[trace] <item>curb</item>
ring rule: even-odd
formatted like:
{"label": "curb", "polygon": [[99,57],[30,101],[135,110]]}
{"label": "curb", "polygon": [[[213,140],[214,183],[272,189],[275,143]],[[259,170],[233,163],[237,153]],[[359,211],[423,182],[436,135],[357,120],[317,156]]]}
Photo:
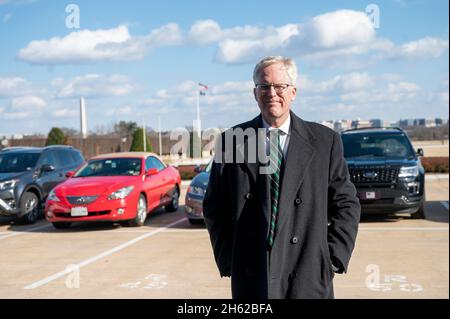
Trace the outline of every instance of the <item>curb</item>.
{"label": "curb", "polygon": [[428,180],[442,180],[449,179],[449,174],[425,174],[425,179]]}

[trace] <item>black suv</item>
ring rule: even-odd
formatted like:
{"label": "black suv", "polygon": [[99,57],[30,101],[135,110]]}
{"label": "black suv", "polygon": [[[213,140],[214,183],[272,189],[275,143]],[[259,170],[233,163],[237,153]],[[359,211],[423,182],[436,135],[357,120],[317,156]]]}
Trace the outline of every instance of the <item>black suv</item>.
{"label": "black suv", "polygon": [[7,148],[0,151],[0,216],[5,216],[16,217],[20,223],[31,224],[35,222],[38,218],[42,217],[42,207],[50,191],[58,184],[65,180],[67,172],[74,170],[84,163],[84,159],[81,152],[69,146],[51,146],[42,148],[18,147]]}
{"label": "black suv", "polygon": [[345,158],[347,162],[351,179],[357,189],[363,213],[390,213],[395,212],[410,213],[413,218],[424,218],[424,211],[425,195],[424,191],[425,173],[420,159],[424,154],[422,149],[418,149],[417,154],[405,132],[397,128],[367,128],[361,129],[348,130],[341,133]]}

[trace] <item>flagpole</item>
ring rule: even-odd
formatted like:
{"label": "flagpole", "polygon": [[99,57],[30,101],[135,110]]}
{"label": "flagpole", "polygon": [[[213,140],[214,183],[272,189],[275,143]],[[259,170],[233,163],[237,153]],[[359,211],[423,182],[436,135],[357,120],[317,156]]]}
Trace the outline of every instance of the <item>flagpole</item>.
{"label": "flagpole", "polygon": [[197,89],[197,113],[198,133],[198,137],[201,137],[201,130],[200,113],[200,91],[201,90]]}
{"label": "flagpole", "polygon": [[198,133],[197,131],[198,138],[198,142],[200,143],[199,147],[200,149],[200,153],[199,155],[201,159],[202,157],[201,150],[201,128],[200,111],[200,90],[197,86],[197,127]]}
{"label": "flagpole", "polygon": [[161,158],[162,155],[162,144],[161,129],[161,125],[160,116],[158,116],[158,120],[159,132],[159,154]]}

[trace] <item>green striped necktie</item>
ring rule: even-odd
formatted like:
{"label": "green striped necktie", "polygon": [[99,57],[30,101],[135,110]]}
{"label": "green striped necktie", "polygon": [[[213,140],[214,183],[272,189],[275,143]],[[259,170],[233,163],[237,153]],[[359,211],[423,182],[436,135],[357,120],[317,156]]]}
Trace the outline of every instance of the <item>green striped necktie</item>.
{"label": "green striped necktie", "polygon": [[270,131],[270,173],[270,182],[271,204],[271,216],[269,228],[268,243],[269,247],[273,246],[274,239],[276,230],[276,226],[278,214],[280,193],[280,176],[281,166],[283,158],[282,151],[280,144],[280,129],[275,129]]}

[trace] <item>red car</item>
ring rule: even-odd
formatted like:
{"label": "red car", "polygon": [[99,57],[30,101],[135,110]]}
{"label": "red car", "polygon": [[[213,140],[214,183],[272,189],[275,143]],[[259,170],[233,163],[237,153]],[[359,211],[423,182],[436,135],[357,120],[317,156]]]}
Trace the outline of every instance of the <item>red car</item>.
{"label": "red car", "polygon": [[148,213],[160,207],[164,206],[167,212],[172,212],[178,210],[181,180],[178,170],[172,166],[168,166],[161,161],[158,156],[152,153],[135,153],[119,153],[96,156],[83,165],[74,173],[67,173],[71,177],[51,191],[46,201],[45,210],[46,219],[53,224],[55,228],[69,228],[72,222],[107,221],[125,221],[131,226],[140,226],[144,224]]}

